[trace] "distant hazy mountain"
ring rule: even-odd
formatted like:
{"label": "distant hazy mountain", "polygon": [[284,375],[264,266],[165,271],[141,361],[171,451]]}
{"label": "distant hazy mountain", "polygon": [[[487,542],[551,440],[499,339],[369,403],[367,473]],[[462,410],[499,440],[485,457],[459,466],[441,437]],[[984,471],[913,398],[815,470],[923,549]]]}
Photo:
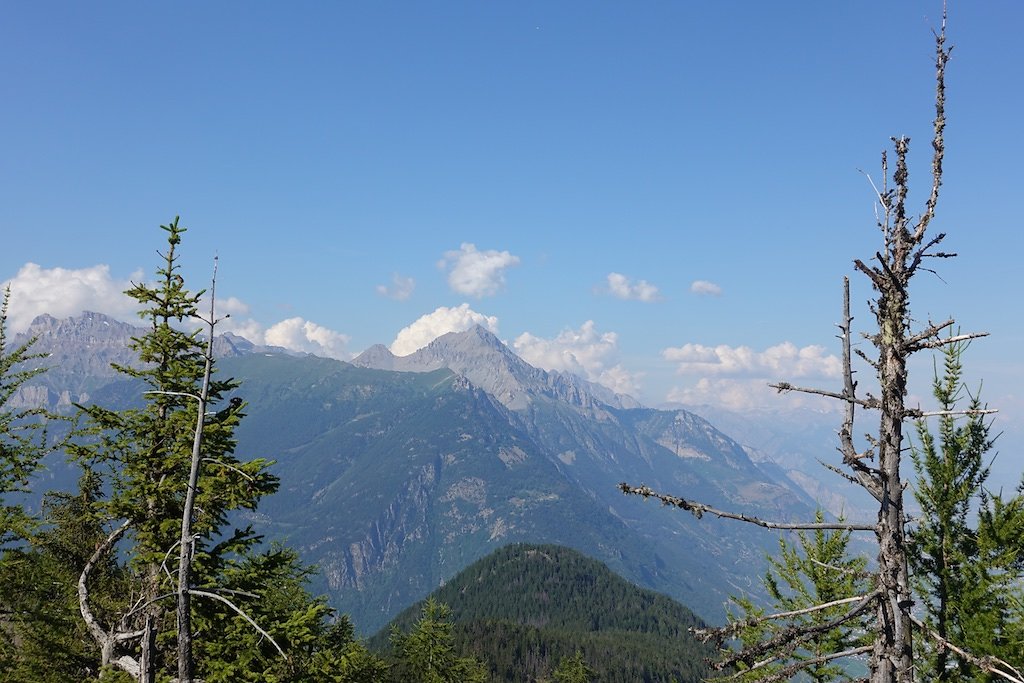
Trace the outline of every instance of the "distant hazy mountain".
{"label": "distant hazy mountain", "polygon": [[[711,675],[703,659],[713,655],[713,649],[700,643],[688,629],[703,627],[703,622],[684,606],[663,595],[632,585],[599,562],[563,546],[515,544],[497,550],[467,567],[429,596],[451,607],[456,647],[461,656],[475,655],[488,663],[493,680],[517,683],[547,679],[563,657],[570,657],[579,650],[587,663],[597,671],[597,679],[609,683],[686,681],[696,683]],[[391,625],[407,633],[421,613],[422,602],[417,602],[397,616]],[[390,628],[384,629],[369,642],[374,649],[387,650]]]}
{"label": "distant hazy mountain", "polygon": [[[272,457],[283,485],[249,520],[270,538],[284,538],[322,571],[322,587],[336,607],[352,614],[358,628],[369,633],[478,558],[511,541],[565,544],[598,559],[633,582],[670,594],[711,620],[721,619],[727,595],[758,586],[765,552],[777,548],[775,536],[739,523],[702,519],[619,493],[618,482],[640,483],[719,506],[775,518],[808,518],[813,502],[784,477],[757,466],[739,444],[693,413],[635,407],[625,398],[567,374],[544,372],[525,363],[493,336],[479,329],[444,336],[414,355],[397,359],[378,347],[362,355],[360,363],[397,368],[381,370],[315,357],[266,352],[235,338],[218,343],[218,371],[241,380],[247,415],[238,432],[240,457]],[[113,405],[139,401],[138,388],[110,373],[106,363],[132,361],[124,346],[139,331],[93,313],[69,321],[40,320],[38,349],[60,363],[30,390],[79,401],[89,398]]]}
{"label": "distant hazy mountain", "polygon": [[860,487],[846,481],[823,466],[822,462],[838,465],[841,459],[837,451],[839,429],[841,417],[838,413],[818,411],[806,408],[786,409],[759,409],[737,412],[707,405],[693,406],[675,406],[684,408],[707,419],[741,443],[751,458],[766,470],[776,469],[778,473],[792,481],[825,509],[836,516],[866,519],[877,513],[877,503]]}

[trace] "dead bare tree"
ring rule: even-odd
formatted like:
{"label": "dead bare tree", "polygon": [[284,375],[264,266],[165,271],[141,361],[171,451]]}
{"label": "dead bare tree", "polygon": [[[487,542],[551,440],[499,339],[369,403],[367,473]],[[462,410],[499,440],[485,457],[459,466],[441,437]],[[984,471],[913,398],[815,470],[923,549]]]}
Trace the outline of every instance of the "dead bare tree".
{"label": "dead bare tree", "polygon": [[[833,628],[867,614],[872,645],[833,655],[849,656],[870,652],[870,683],[911,683],[914,671],[913,640],[916,625],[910,611],[913,604],[908,568],[904,491],[906,484],[900,473],[905,421],[921,417],[926,413],[906,405],[909,358],[915,353],[976,337],[984,333],[939,336],[954,325],[953,320],[930,324],[915,333],[911,328],[909,284],[927,259],[956,256],[936,249],[946,234],[929,235],[928,228],[935,215],[943,174],[945,114],[945,72],[952,48],[946,46],[946,18],[944,9],[941,29],[935,36],[936,91],[933,130],[930,194],[919,217],[913,218],[907,205],[910,186],[907,162],[910,143],[909,137],[892,137],[896,161],[891,177],[887,155],[882,152],[882,187],[875,190],[879,211],[876,220],[885,244],[868,263],[856,259],[853,266],[870,280],[875,294],[870,304],[877,330],[864,336],[875,347],[875,358],[859,350],[855,352],[877,372],[880,395],[858,396],[852,361],[851,326],[848,279],[844,278],[843,321],[838,325],[842,342],[844,386],[840,392],[794,386],[787,383],[771,385],[780,392],[795,391],[825,396],[845,403],[844,417],[839,433],[842,465],[828,467],[866,490],[879,503],[875,525],[836,524],[828,528],[873,531],[879,546],[873,591],[863,596],[849,596],[850,609],[834,620],[818,625],[799,625],[777,631],[775,635],[732,655],[716,665],[723,668],[743,661],[749,673],[770,663],[786,663],[797,648],[815,634],[810,631]],[[702,504],[623,483],[623,493],[659,498],[663,503],[691,511],[698,517],[705,512],[771,528],[822,528],[821,524],[783,524],[716,510]],[[879,428],[866,451],[857,451],[853,436],[855,411],[858,407],[879,412]],[[1004,662],[991,658],[970,657],[966,657],[990,674],[1017,683],[1024,683],[1024,677]],[[772,681],[787,678],[818,660],[806,659],[765,674],[761,680]],[[734,627],[704,631],[704,639],[722,642],[735,635]],[[935,634],[918,630],[919,637],[932,639],[938,647],[958,647],[953,643],[935,640]],[[788,616],[768,614],[762,621]]]}

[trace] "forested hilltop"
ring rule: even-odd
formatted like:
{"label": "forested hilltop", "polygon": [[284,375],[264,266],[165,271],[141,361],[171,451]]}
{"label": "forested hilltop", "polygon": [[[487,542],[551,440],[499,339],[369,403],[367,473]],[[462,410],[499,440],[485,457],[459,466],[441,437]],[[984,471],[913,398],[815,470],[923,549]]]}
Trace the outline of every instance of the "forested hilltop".
{"label": "forested hilltop", "polygon": [[[683,605],[663,595],[634,586],[600,563],[568,548],[552,545],[512,544],[478,560],[429,596],[428,600],[450,607],[456,653],[484,660],[494,681],[548,681],[559,665],[578,654],[593,671],[593,680],[611,683],[641,682],[701,681],[710,673],[703,659],[714,654],[688,631],[705,624]],[[386,651],[392,629],[409,630],[423,612],[426,600],[408,608],[369,642],[370,648]]]}

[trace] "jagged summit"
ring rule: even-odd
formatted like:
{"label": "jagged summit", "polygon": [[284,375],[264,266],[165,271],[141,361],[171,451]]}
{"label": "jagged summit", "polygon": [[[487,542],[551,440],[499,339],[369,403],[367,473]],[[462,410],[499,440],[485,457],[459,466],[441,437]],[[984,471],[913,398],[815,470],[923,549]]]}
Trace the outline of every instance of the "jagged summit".
{"label": "jagged summit", "polygon": [[377,369],[410,372],[427,372],[447,368],[467,378],[471,383],[492,395],[511,410],[525,410],[540,396],[566,400],[577,406],[591,407],[596,403],[619,408],[640,406],[632,397],[619,395],[607,388],[590,382],[571,373],[546,371],[532,366],[521,358],[491,332],[479,325],[462,332],[450,332],[439,337],[426,346],[406,356],[396,356],[382,345],[371,346],[351,362],[355,365]]}
{"label": "jagged summit", "polygon": [[[74,403],[86,403],[96,388],[122,377],[111,365],[138,366],[137,353],[130,348],[131,339],[145,335],[146,329],[98,312],[84,311],[78,315],[58,318],[46,313],[36,316],[25,332],[13,335],[10,346],[17,347],[35,338],[31,351],[44,357],[38,363],[48,370],[22,389],[14,399],[16,407],[66,407]],[[294,353],[278,347],[261,346],[229,332],[216,336],[213,354],[219,359],[258,353]]]}
{"label": "jagged summit", "polygon": [[356,357],[352,362],[355,365],[369,368],[385,370],[394,370],[395,361],[400,357],[394,355],[384,344],[374,344]]}

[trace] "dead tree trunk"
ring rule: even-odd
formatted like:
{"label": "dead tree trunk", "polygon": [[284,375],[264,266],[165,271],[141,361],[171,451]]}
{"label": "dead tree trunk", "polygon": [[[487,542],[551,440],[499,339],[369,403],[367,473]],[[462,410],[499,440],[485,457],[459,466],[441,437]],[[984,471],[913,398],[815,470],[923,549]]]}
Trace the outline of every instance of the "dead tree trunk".
{"label": "dead tree trunk", "polygon": [[878,444],[878,480],[881,492],[876,532],[878,543],[878,579],[883,598],[878,601],[876,633],[871,663],[871,681],[909,683],[912,679],[913,654],[911,624],[909,614],[911,603],[906,548],[902,477],[900,472],[907,375],[906,362],[907,314],[906,280],[910,278],[903,267],[904,261],[890,258],[884,277],[877,279],[876,284],[881,290],[877,305],[878,334],[873,339],[879,350],[878,372],[881,389],[881,412]]}
{"label": "dead tree trunk", "polygon": [[[852,364],[848,281],[844,289],[844,319],[842,324],[844,387],[842,392],[800,388],[785,383],[774,385],[779,391],[801,391],[841,400],[847,408],[839,436],[844,468],[827,466],[869,492],[879,503],[874,531],[878,544],[878,565],[874,591],[865,596],[852,596],[846,600],[854,604],[850,611],[824,626],[830,629],[873,608],[874,618],[865,626],[873,645],[828,655],[834,659],[870,651],[870,683],[913,683],[913,642],[915,623],[910,611],[913,604],[909,576],[901,462],[904,420],[925,414],[905,405],[908,360],[914,353],[984,335],[974,334],[940,337],[940,333],[955,324],[950,320],[911,332],[909,285],[926,258],[946,258],[954,255],[934,250],[946,235],[928,236],[927,230],[934,215],[942,180],[945,119],[945,69],[952,49],[945,46],[945,12],[941,31],[936,36],[936,87],[931,190],[920,217],[913,218],[907,211],[909,138],[892,138],[896,158],[890,186],[887,155],[882,155],[882,188],[876,190],[880,210],[877,221],[885,246],[875,254],[870,265],[856,259],[855,268],[869,278],[877,295],[871,303],[877,331],[866,336],[877,350],[873,359],[861,351],[856,353],[876,370],[880,396],[857,397]],[[813,660],[793,660],[794,650],[818,628],[797,624],[733,653],[714,665],[719,670],[742,663],[744,674],[765,671],[760,680],[775,683],[803,669]],[[690,511],[699,517],[706,512],[771,528],[821,528],[815,524],[779,524],[713,509],[704,504],[624,483],[620,487],[625,493],[658,498],[664,503]],[[880,411],[879,429],[867,452],[857,452],[852,439],[855,407]],[[980,658],[967,653],[966,658],[984,671],[1015,683],[1024,683],[1024,676],[996,658]],[[701,633],[703,638],[721,643],[736,636],[740,627],[787,618],[788,614],[773,614]],[[933,632],[919,632],[919,636],[935,642],[937,647],[961,650]],[[837,525],[848,530],[865,530],[864,524]],[[782,665],[772,674],[770,664]]]}
{"label": "dead tree trunk", "polygon": [[192,521],[201,466],[203,436],[212,370],[216,320],[215,315],[215,299],[217,268],[215,258],[214,273],[211,283],[209,319],[205,321],[208,335],[201,392],[197,397],[197,422],[195,428],[189,475],[186,487],[186,497],[182,514],[180,538],[176,613],[177,617],[177,649],[178,683],[192,683],[194,666],[192,647],[191,591],[194,540],[192,528]]}

